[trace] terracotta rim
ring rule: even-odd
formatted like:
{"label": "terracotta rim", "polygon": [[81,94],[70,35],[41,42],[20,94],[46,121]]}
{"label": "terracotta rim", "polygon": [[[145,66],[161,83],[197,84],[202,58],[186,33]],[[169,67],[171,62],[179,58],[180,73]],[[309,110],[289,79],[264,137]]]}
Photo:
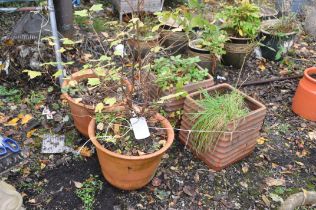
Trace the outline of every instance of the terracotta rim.
{"label": "terracotta rim", "polygon": [[[219,88],[225,88],[230,90],[234,90],[236,91],[244,97],[244,99],[246,99],[259,107],[259,108],[255,110],[251,110],[248,114],[250,114],[248,115],[256,113],[264,109],[266,109],[264,105],[260,102],[255,100],[239,90],[230,85],[226,83],[222,83],[205,89],[207,91],[211,89],[216,90]],[[187,100],[189,100],[197,106],[202,109],[202,107],[198,104],[194,98],[194,96],[201,94],[201,92],[197,91],[199,92],[190,93],[192,94],[187,95]],[[237,121],[245,118],[243,117],[239,118],[235,120]]]}
{"label": "terracotta rim", "polygon": [[304,77],[311,82],[316,84],[316,79],[313,78],[309,75],[316,74],[316,67],[310,67],[312,68],[307,68],[304,72]]}
{"label": "terracotta rim", "polygon": [[[84,71],[86,72],[80,72],[80,71],[73,74],[72,74],[70,79],[65,79],[61,87],[62,88],[64,88],[68,86],[69,81],[73,80],[80,81],[84,79],[97,77],[93,71],[94,70],[88,69]],[[78,106],[92,110],[96,109],[95,108],[95,106],[89,105],[84,104],[80,102],[79,103],[74,100],[68,93],[63,93],[62,96],[63,97],[67,100],[74,104],[78,105]],[[132,87],[128,80],[124,78],[123,82],[125,83],[128,90],[130,92],[132,91]],[[81,76],[86,76],[86,78],[83,78],[78,80],[75,79]],[[106,106],[106,108],[110,108],[112,106]],[[119,102],[118,105],[120,104]]]}
{"label": "terracotta rim", "polygon": [[153,157],[161,155],[167,151],[172,144],[174,139],[174,133],[173,128],[168,120],[161,115],[157,113],[155,117],[162,125],[162,126],[167,133],[167,143],[159,150],[153,153],[140,156],[132,156],[122,155],[111,151],[103,147],[96,138],[95,133],[96,120],[94,118],[90,121],[88,130],[89,136],[92,142],[96,147],[109,155],[120,159],[131,160],[140,160],[149,159]]}

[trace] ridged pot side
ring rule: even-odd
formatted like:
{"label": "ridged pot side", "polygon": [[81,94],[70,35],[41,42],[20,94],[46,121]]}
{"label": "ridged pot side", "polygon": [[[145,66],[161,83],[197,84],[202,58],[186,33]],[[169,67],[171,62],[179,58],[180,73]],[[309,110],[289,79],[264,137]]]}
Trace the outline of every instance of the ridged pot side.
{"label": "ridged pot side", "polygon": [[[95,115],[95,107],[93,106],[84,104],[80,102],[79,103],[74,100],[68,93],[64,93],[63,92],[62,97],[66,99],[70,107],[71,112],[74,122],[75,126],[80,133],[86,137],[90,136],[88,134],[88,127],[91,120]],[[79,72],[77,72],[71,75],[70,79],[65,79],[62,85],[62,88],[66,88],[69,84],[69,80],[74,80],[78,82],[85,79],[91,78],[95,78],[99,77],[93,72],[93,70],[88,69],[90,70],[85,70],[85,73]],[[117,103],[111,106],[106,106],[103,110],[110,111],[114,109],[119,106],[121,106],[123,102],[121,103]],[[130,82],[126,79],[122,80],[122,81],[127,88],[129,94],[132,90],[132,86]]]}
{"label": "ridged pot side", "polygon": [[89,137],[94,145],[95,145],[102,172],[106,180],[114,186],[120,189],[127,190],[134,190],[139,189],[143,187],[149,183],[153,177],[161,161],[161,159],[164,154],[170,147],[174,139],[174,131],[171,125],[168,120],[159,114],[156,114],[155,118],[159,121],[167,133],[167,143],[160,150],[150,154],[139,156],[129,156],[118,154],[104,148],[97,140],[95,136],[95,132],[96,122],[94,119],[90,121],[89,128]]}
{"label": "ridged pot side", "polygon": [[[256,145],[256,141],[260,135],[260,131],[266,114],[266,109],[264,105],[252,98],[240,92],[244,96],[247,107],[251,110],[246,116],[236,120],[236,121],[229,123],[227,130],[219,139],[216,147],[207,152],[196,152],[192,146],[192,141],[193,137],[187,130],[191,130],[195,122],[192,118],[189,113],[194,113],[203,111],[202,107],[199,106],[196,100],[200,97],[200,93],[193,93],[187,96],[184,106],[184,112],[181,123],[181,129],[179,136],[181,142],[185,145],[199,158],[203,161],[211,168],[218,171],[240,160],[250,154],[254,149]],[[207,89],[207,93],[213,93],[216,91],[221,92],[234,90],[234,88],[227,84],[220,84]]]}
{"label": "ridged pot side", "polygon": [[312,67],[305,70],[303,78],[300,81],[294,97],[293,100],[292,106],[292,110],[297,114],[304,118],[312,121],[316,121],[316,79],[311,76],[312,75],[316,75],[316,67]]}
{"label": "ridged pot side", "polygon": [[[150,83],[148,84],[149,88],[149,95],[151,100],[156,100],[164,96],[167,96],[175,93],[176,91],[175,89],[168,91],[162,91],[156,83],[155,85],[156,77],[152,72],[151,73],[150,71],[148,80]],[[191,93],[195,92],[201,89],[204,89],[210,87],[214,85],[214,81],[213,77],[209,74],[208,74],[207,78],[204,80],[193,83],[190,83],[184,86],[184,91]],[[183,109],[184,102],[185,98],[183,97],[184,98],[176,99],[171,99],[166,101],[163,105],[164,110],[168,112],[174,112]]]}

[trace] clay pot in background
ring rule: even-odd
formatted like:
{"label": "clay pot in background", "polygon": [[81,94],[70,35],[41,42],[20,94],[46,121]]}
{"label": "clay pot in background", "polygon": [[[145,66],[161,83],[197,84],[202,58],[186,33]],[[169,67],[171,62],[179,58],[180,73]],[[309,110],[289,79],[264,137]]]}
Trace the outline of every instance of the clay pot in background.
{"label": "clay pot in background", "polygon": [[[191,132],[191,136],[187,130],[191,130],[196,121],[191,119],[193,113],[202,112],[203,108],[199,106],[196,100],[201,97],[201,93],[197,92],[190,94],[186,97],[184,105],[184,112],[181,123],[181,129],[179,136],[181,142],[185,145],[200,159],[204,162],[212,169],[218,171],[238,161],[251,154],[256,146],[256,142],[260,135],[260,130],[266,114],[266,107],[259,102],[241,92],[240,93],[244,96],[247,107],[251,110],[244,118],[237,119],[229,124],[226,132],[233,132],[231,133],[224,133],[218,140],[216,147],[207,152],[198,152],[192,148],[191,143],[193,136]],[[234,90],[239,91],[227,84],[220,84],[206,89],[207,92],[211,94],[217,92],[225,92]]]}
{"label": "clay pot in background", "polygon": [[144,40],[131,39],[127,40],[127,44],[129,45],[133,52],[133,57],[136,61],[137,60],[139,56],[139,54],[141,59],[145,58],[148,53],[150,53],[151,49],[155,47],[160,45],[159,40],[159,36],[156,37],[150,40],[142,41]]}
{"label": "clay pot in background", "polygon": [[98,142],[95,135],[96,123],[95,119],[91,120],[89,127],[89,137],[96,148],[98,157],[102,172],[106,180],[114,186],[120,189],[127,190],[132,190],[139,189],[143,187],[149,183],[154,176],[157,169],[165,152],[169,149],[173,142],[174,138],[174,131],[168,120],[160,115],[161,114],[156,114],[155,118],[159,121],[167,134],[166,144],[159,150],[153,153],[140,156],[128,156],[119,154],[106,149]]}
{"label": "clay pot in background", "polygon": [[294,112],[304,118],[312,121],[316,121],[316,67],[312,67],[305,70],[303,78],[300,81],[294,97],[293,99],[292,108]]}
{"label": "clay pot in background", "polygon": [[[87,105],[80,102],[79,103],[74,100],[68,93],[64,93],[63,92],[62,97],[66,99],[70,107],[71,112],[74,122],[75,126],[79,132],[85,136],[86,137],[88,137],[88,127],[91,120],[95,115],[95,106]],[[95,78],[99,77],[92,71],[94,70],[86,70],[85,73],[79,72],[77,72],[71,75],[70,79],[65,79],[62,85],[62,88],[66,88],[68,85],[70,80],[74,80],[78,82],[79,81],[90,78]],[[126,87],[128,92],[132,92],[132,86],[130,82],[126,79],[125,79],[121,81],[123,82],[123,83]],[[117,103],[112,106],[107,106],[103,109],[109,111],[120,105],[125,102],[120,102],[122,103]]]}
{"label": "clay pot in background", "polygon": [[162,46],[166,48],[169,55],[177,55],[181,54],[182,55],[186,54],[188,46],[188,39],[185,33],[180,31],[181,32],[174,32],[170,30],[164,30],[160,33],[161,37],[161,42]]}
{"label": "clay pot in background", "polygon": [[230,37],[230,41],[226,42],[224,47],[226,52],[222,57],[223,64],[227,66],[232,66],[236,68],[241,68],[243,64],[250,55],[254,48],[254,44],[252,42],[251,44],[251,39],[247,38],[242,38]]}

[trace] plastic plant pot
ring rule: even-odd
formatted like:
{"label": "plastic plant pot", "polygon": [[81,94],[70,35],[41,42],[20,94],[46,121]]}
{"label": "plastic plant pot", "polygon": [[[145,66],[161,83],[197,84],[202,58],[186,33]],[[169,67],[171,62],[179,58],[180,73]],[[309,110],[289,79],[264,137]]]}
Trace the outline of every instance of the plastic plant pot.
{"label": "plastic plant pot", "polygon": [[232,66],[236,68],[241,68],[246,60],[250,55],[254,48],[254,45],[250,42],[253,41],[249,38],[242,38],[230,37],[229,41],[225,43],[225,48],[224,46],[226,53],[222,57],[223,64],[227,66]]}
{"label": "plastic plant pot", "polygon": [[304,118],[308,120],[315,121],[316,121],[316,67],[312,67],[305,70],[303,78],[300,81],[294,97],[293,100],[292,105],[292,109],[295,113]]}
{"label": "plastic plant pot", "polygon": [[[269,60],[276,61],[281,60],[284,55],[287,54],[288,50],[291,48],[294,43],[295,38],[298,32],[292,32],[284,34],[276,35],[274,35],[264,29],[267,26],[275,24],[278,20],[279,19],[275,19],[271,20],[263,21],[260,36],[261,43],[260,47],[261,51],[263,57]],[[279,52],[280,56],[276,56]]]}

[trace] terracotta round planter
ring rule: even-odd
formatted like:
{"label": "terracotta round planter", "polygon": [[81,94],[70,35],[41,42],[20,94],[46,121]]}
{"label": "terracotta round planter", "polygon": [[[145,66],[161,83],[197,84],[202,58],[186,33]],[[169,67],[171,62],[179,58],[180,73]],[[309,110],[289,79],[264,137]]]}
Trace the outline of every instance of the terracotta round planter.
{"label": "terracotta round planter", "polygon": [[[87,105],[79,102],[79,103],[74,100],[68,93],[64,93],[63,92],[62,97],[66,99],[70,107],[75,126],[80,133],[86,137],[90,136],[88,134],[88,127],[91,120],[94,117],[95,113],[95,106]],[[72,80],[80,81],[86,79],[99,77],[91,70],[86,70],[86,73],[78,72],[72,74],[71,79]],[[130,82],[126,79],[122,80],[122,81],[127,88],[128,92],[132,92],[132,86]],[[122,105],[123,102],[115,104],[112,106],[106,106],[103,110],[110,111],[116,107]],[[65,79],[62,85],[62,88],[66,88],[68,85],[70,80]]]}
{"label": "terracotta round planter", "polygon": [[127,40],[127,44],[129,45],[134,52],[133,58],[138,59],[139,54],[141,58],[145,58],[148,53],[149,53],[151,49],[157,46],[159,46],[159,36],[157,36],[152,39],[148,40],[138,40],[135,38],[129,39]]}
{"label": "terracotta round planter", "polygon": [[305,70],[303,78],[300,81],[294,97],[293,99],[292,108],[294,112],[304,118],[312,121],[316,121],[316,79],[311,76],[312,75],[316,75],[316,67],[312,67]]}
{"label": "terracotta round planter", "polygon": [[98,157],[102,172],[106,180],[111,184],[116,187],[120,189],[127,190],[132,190],[139,189],[143,187],[150,182],[154,175],[161,161],[162,157],[172,144],[174,139],[174,131],[171,125],[168,120],[159,114],[156,114],[156,118],[161,124],[167,133],[167,142],[164,147],[154,153],[141,156],[128,156],[115,153],[103,147],[97,140],[95,135],[95,131],[96,123],[95,119],[91,120],[89,127],[89,137],[96,148]]}

